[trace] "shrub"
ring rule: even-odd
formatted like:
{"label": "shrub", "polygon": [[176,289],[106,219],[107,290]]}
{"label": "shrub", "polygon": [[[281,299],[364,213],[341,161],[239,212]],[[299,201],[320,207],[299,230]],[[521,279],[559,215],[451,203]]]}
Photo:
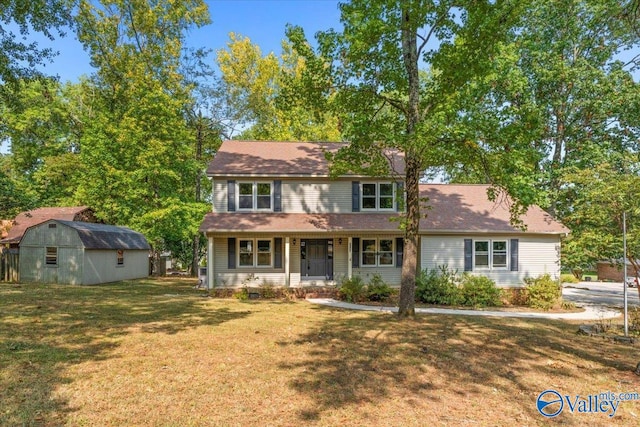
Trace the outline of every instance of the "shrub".
{"label": "shrub", "polygon": [[238,291],[233,294],[234,295],[232,296],[241,301],[245,301],[249,299],[249,295],[248,288],[245,286]]}
{"label": "shrub", "polygon": [[343,280],[340,286],[339,293],[342,299],[346,300],[348,302],[357,302],[361,301],[366,291],[364,282],[360,276],[354,275],[352,278]]}
{"label": "shrub", "polygon": [[260,297],[266,299],[272,299],[276,298],[277,294],[275,287],[270,283],[265,281],[260,285],[259,293],[260,291]]}
{"label": "shrub", "polygon": [[553,280],[549,274],[545,274],[535,278],[531,278],[525,279],[527,299],[527,305],[533,308],[548,310],[560,302],[562,294],[561,286],[557,280]]}
{"label": "shrub", "polygon": [[420,271],[416,277],[416,296],[419,301],[430,304],[451,305],[455,305],[459,303],[460,299],[460,292],[457,286],[457,274],[454,270],[449,270],[447,266],[441,266],[436,269],[431,270],[427,269]]}
{"label": "shrub", "polygon": [[383,280],[379,273],[375,273],[370,280],[366,290],[367,298],[371,301],[382,301],[390,297],[393,291],[391,287]]}
{"label": "shrub", "polygon": [[579,283],[579,280],[574,274],[570,273],[565,273],[561,274],[560,279],[561,283],[570,283],[575,284]]}
{"label": "shrub", "polygon": [[468,274],[464,274],[462,277],[461,286],[461,301],[463,305],[477,307],[497,306],[501,304],[501,290],[498,288],[493,280],[485,276],[476,276]]}

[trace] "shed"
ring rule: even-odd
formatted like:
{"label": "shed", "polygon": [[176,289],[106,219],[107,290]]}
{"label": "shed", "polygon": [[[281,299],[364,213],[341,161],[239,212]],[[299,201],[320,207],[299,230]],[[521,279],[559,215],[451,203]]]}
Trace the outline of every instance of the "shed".
{"label": "shed", "polygon": [[125,227],[63,220],[50,220],[39,224],[29,227],[20,241],[20,280],[24,282],[59,283],[59,284],[88,285],[147,277],[150,245],[142,234]]}

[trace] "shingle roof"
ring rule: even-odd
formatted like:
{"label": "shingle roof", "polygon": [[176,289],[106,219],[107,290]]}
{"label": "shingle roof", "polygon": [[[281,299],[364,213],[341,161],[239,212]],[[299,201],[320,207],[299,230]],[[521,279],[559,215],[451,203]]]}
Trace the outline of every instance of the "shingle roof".
{"label": "shingle roof", "polygon": [[110,225],[60,220],[54,221],[67,226],[76,230],[83,244],[86,249],[116,249],[139,250],[149,250],[150,246],[143,234],[135,231],[128,228]]}
{"label": "shingle roof", "polygon": [[[221,176],[227,177],[234,176],[303,176],[324,177],[329,176],[329,164],[325,156],[325,152],[335,152],[348,144],[337,142],[292,142],[227,140],[223,142],[215,156],[208,166],[207,175],[212,177]],[[397,173],[403,174],[404,163],[402,156],[396,154],[390,158]]]}
{"label": "shingle roof", "polygon": [[[420,233],[471,233],[475,232],[524,233],[521,229],[511,225],[508,200],[503,199],[493,202],[489,201],[486,193],[488,185],[463,185],[429,184],[420,186],[421,197],[429,197],[430,210],[422,209],[426,217],[420,221]],[[316,233],[321,232],[366,232],[399,233],[399,222],[391,220],[400,218],[398,214],[367,213],[317,214],[295,213],[246,212],[232,212],[228,213],[208,213],[201,224],[200,232],[255,232],[259,233],[290,232]],[[537,206],[532,206],[521,219],[527,227],[525,233],[566,234],[569,230]]]}
{"label": "shingle roof", "polygon": [[18,214],[14,220],[13,224],[6,237],[0,241],[0,243],[18,243],[28,228],[46,221],[52,219],[68,220],[70,221],[74,220],[76,216],[90,209],[86,206],[80,206],[78,207],[45,207],[35,209]]}
{"label": "shingle roof", "polygon": [[[512,201],[506,197],[498,197],[495,202],[488,200],[487,191],[490,186],[486,185],[442,184],[420,184],[420,196],[429,198],[428,204],[433,209],[424,211],[428,217],[421,222],[421,228],[430,230],[447,231],[483,231],[516,232],[521,231],[510,224],[510,215],[509,208]],[[569,229],[552,217],[538,206],[530,206],[526,214],[520,218],[526,227],[526,231],[530,233],[556,233],[561,234],[568,233]]]}

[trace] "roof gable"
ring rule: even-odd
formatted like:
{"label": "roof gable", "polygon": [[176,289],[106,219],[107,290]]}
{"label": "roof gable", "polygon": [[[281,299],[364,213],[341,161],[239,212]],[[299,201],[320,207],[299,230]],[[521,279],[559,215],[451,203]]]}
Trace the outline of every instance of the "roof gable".
{"label": "roof gable", "polygon": [[76,207],[44,207],[35,209],[18,214],[14,220],[12,225],[4,239],[0,240],[0,243],[18,243],[28,228],[52,219],[66,220],[70,221],[94,217],[92,209],[86,206],[78,206]]}

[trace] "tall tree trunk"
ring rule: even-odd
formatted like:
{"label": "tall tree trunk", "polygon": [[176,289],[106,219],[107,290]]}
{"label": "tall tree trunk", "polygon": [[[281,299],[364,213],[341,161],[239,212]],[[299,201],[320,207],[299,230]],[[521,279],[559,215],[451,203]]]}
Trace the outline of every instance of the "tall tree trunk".
{"label": "tall tree trunk", "polygon": [[[204,136],[205,132],[204,127],[204,123],[201,111],[199,111],[196,121],[196,142],[195,159],[199,167],[202,161],[202,156]],[[193,257],[191,271],[191,277],[198,277],[199,273],[199,248],[200,236],[197,232],[193,239]],[[195,191],[195,201],[196,203],[201,201],[201,189],[202,173],[200,169],[198,169],[196,174]]]}
{"label": "tall tree trunk", "polygon": [[421,162],[418,154],[415,149],[416,145],[415,139],[416,129],[419,119],[419,105],[420,101],[416,26],[412,21],[413,17],[409,10],[405,8],[402,13],[402,26],[401,31],[403,59],[408,79],[408,103],[406,113],[407,126],[406,135],[408,148],[405,152],[405,183],[407,203],[405,226],[403,262],[401,276],[401,284],[398,316],[407,317],[415,315],[415,283],[418,261],[418,249],[420,212],[419,179],[421,168]]}

